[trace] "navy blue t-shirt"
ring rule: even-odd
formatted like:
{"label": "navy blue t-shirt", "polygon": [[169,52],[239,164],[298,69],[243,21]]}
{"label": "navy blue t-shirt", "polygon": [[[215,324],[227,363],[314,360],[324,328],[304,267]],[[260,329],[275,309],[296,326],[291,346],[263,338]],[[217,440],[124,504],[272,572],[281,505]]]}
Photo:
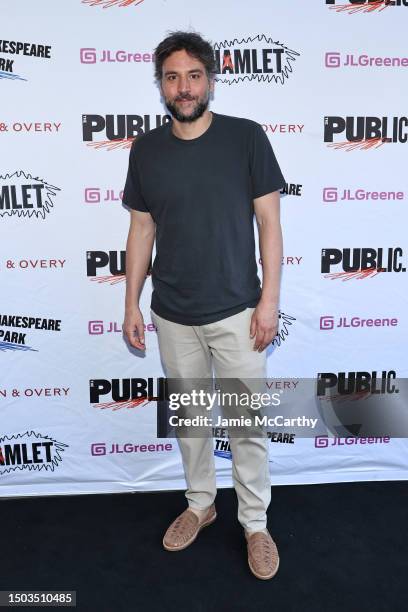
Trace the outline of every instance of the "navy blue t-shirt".
{"label": "navy blue t-shirt", "polygon": [[215,322],[257,305],[261,294],[261,286],[257,271],[255,248],[253,199],[283,188],[285,181],[268,138],[260,125],[252,120],[213,113],[210,127],[200,136],[190,140],[181,139],[173,134],[171,121],[136,138],[130,149],[128,173],[124,190],[123,203],[133,209],[150,213],[156,225],[156,255],[152,268],[153,289],[151,307],[156,314],[170,321],[187,325],[200,325]]}

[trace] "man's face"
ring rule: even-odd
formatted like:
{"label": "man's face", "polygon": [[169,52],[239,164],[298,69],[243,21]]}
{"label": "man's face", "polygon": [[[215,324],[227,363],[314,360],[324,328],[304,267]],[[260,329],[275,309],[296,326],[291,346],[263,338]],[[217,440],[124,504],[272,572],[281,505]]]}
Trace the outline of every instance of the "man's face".
{"label": "man's face", "polygon": [[161,90],[167,107],[172,116],[180,122],[193,122],[203,115],[208,106],[210,93],[213,89],[213,82],[209,82],[203,63],[199,60],[190,56],[185,50],[181,50],[172,53],[163,63],[162,72]]}

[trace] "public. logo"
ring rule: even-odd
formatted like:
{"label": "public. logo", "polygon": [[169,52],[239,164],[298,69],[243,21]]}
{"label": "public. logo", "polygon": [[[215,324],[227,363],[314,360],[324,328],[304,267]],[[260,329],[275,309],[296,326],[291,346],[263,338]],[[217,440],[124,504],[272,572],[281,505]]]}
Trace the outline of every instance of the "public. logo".
{"label": "public. logo", "polygon": [[361,399],[368,394],[391,394],[398,393],[398,389],[393,382],[396,378],[396,370],[385,371],[385,370],[380,372],[376,371],[360,371],[340,372],[334,373],[332,372],[318,373],[317,378],[317,397],[322,398],[329,397],[330,399],[353,396],[357,399]]}
{"label": "public. logo", "polygon": [[[379,371],[373,370],[330,372],[319,372],[316,381],[316,405],[327,430],[336,436],[365,438],[374,437],[405,437],[408,430],[408,420],[405,408],[406,384],[403,378],[397,378],[396,369]],[[324,435],[321,444],[325,443]]]}
{"label": "public. logo", "polygon": [[100,7],[104,9],[114,7],[123,8],[130,7],[134,7],[142,3],[145,0],[81,0],[82,4],[84,4],[93,7]]}
{"label": "public. logo", "polygon": [[89,381],[89,402],[96,408],[117,410],[123,408],[132,408],[144,406],[152,401],[162,400],[166,400],[166,379],[161,377],[156,379],[152,378],[135,378],[93,379]]}
{"label": "public. logo", "polygon": [[337,12],[345,12],[349,14],[381,12],[390,7],[395,7],[408,6],[408,0],[325,0],[326,5],[328,5],[328,8]]}
{"label": "public. logo", "polygon": [[394,144],[398,143],[405,144],[408,139],[408,117],[404,116],[400,117],[396,116],[392,117],[360,116],[326,116],[324,119],[324,141],[328,146],[337,150],[351,151],[356,149],[365,150],[373,148],[377,148],[385,144]]}
{"label": "public. logo", "polygon": [[[116,115],[110,114],[106,115],[84,114],[82,117],[82,134],[83,140],[87,145],[96,149],[104,148],[108,150],[130,148],[134,139],[139,136],[170,121],[172,116],[156,114],[155,116],[147,114],[143,115]],[[97,135],[99,139],[95,139]]]}
{"label": "public. logo", "polygon": [[[110,251],[106,252],[102,251],[87,251],[86,256],[86,263],[87,275],[90,280],[100,283],[108,283],[112,285],[120,282],[125,281],[125,275],[126,271],[125,266],[126,251],[122,250],[123,251]],[[100,275],[101,270],[110,272],[110,274]]]}
{"label": "public. logo", "polygon": [[[402,248],[398,247],[390,247],[388,248],[324,248],[321,252],[321,273],[324,274],[324,278],[337,279],[345,281],[353,279],[363,279],[375,276],[380,273],[397,273],[406,272],[406,268],[401,261],[403,254]],[[340,267],[341,271],[332,272],[333,267]]]}
{"label": "public. logo", "polygon": [[[100,283],[106,283],[113,285],[125,281],[126,277],[126,251],[123,250],[119,251],[87,251],[86,256],[86,261],[87,275],[90,280]],[[149,266],[146,273],[146,277],[151,274],[152,261],[150,260]],[[103,271],[108,272],[109,270],[110,274],[99,274]]]}

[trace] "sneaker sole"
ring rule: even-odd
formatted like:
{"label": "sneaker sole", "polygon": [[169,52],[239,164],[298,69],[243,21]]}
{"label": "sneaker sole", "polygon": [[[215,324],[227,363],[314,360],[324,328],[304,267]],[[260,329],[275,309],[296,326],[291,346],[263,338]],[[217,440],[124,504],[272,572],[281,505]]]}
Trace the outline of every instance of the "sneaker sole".
{"label": "sneaker sole", "polygon": [[254,570],[248,557],[248,563],[252,573],[259,579],[266,580],[268,580],[274,577],[276,574],[279,568],[279,565],[280,561],[278,558],[278,562],[276,567],[274,571],[270,575],[264,576],[266,575],[261,575],[254,571]]}
{"label": "sneaker sole", "polygon": [[181,546],[177,547],[170,547],[166,545],[163,537],[163,546],[167,551],[174,552],[182,550],[186,548],[191,544],[192,544],[197,537],[199,533],[204,527],[208,526],[214,522],[216,520],[217,514],[215,513],[211,518],[201,524],[192,538],[185,543]]}

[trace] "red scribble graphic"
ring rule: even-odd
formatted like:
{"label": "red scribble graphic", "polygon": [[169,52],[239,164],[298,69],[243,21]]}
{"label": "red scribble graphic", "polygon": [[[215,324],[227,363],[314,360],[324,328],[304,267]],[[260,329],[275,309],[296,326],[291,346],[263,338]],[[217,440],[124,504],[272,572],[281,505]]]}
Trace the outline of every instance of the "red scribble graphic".
{"label": "red scribble graphic", "polygon": [[145,0],[82,0],[82,3],[91,6],[97,6],[101,7],[105,9],[115,6],[120,8],[124,7],[133,6],[137,6]]}
{"label": "red scribble graphic", "polygon": [[87,143],[87,146],[92,147],[96,149],[104,148],[110,150],[121,148],[127,149],[131,147],[134,138],[129,138],[125,139],[108,140],[96,142]]}
{"label": "red scribble graphic", "polygon": [[329,278],[332,280],[340,279],[343,281],[354,279],[364,279],[378,274],[385,271],[384,268],[370,268],[366,269],[361,269],[349,272],[343,272],[331,273],[324,275],[324,278]]}
{"label": "red scribble graphic", "polygon": [[377,10],[380,12],[392,5],[384,3],[384,0],[378,1],[379,2],[368,3],[370,4],[354,5],[350,6],[350,4],[334,6],[329,6],[329,9],[333,10],[337,12],[347,12],[350,14],[365,12],[367,13],[376,11]]}
{"label": "red scribble graphic", "polygon": [[91,277],[90,280],[95,282],[102,283],[108,283],[112,285],[125,281],[127,275],[123,274],[119,274],[117,275],[113,275],[97,277]]}
{"label": "red scribble graphic", "polygon": [[377,137],[379,138],[362,139],[352,142],[347,141],[339,143],[330,143],[326,146],[336,149],[351,151],[355,149],[360,149],[364,150],[372,148],[377,148],[382,145],[390,141],[381,137]]}
{"label": "red scribble graphic", "polygon": [[340,394],[330,395],[326,397],[320,397],[319,400],[322,401],[331,401],[336,402],[353,401],[362,400],[366,399],[372,395],[371,390],[363,390],[348,394]]}
{"label": "red scribble graphic", "polygon": [[146,405],[151,401],[155,401],[158,399],[154,397],[143,398],[145,397],[141,397],[136,399],[119,401],[115,402],[115,401],[103,403],[94,404],[93,407],[103,409],[111,408],[115,411],[124,408],[128,409]]}

